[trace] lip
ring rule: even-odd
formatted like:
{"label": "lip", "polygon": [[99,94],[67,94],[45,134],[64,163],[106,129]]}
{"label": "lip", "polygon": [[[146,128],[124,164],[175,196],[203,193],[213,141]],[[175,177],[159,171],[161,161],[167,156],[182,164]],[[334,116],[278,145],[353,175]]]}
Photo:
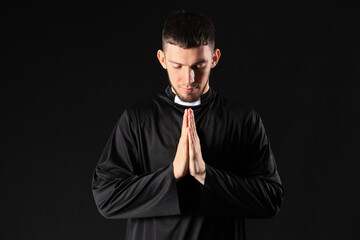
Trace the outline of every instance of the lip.
{"label": "lip", "polygon": [[194,91],[194,88],[182,88],[185,92],[190,93]]}

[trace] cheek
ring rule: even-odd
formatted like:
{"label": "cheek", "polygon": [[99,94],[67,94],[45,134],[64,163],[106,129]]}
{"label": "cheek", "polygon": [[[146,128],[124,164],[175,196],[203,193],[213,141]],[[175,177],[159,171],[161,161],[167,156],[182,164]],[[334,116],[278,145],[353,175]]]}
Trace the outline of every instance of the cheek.
{"label": "cheek", "polygon": [[171,82],[175,83],[180,81],[181,79],[181,74],[178,73],[178,71],[176,71],[168,69],[168,76]]}
{"label": "cheek", "polygon": [[196,71],[195,74],[195,81],[201,82],[206,81],[209,75],[210,71],[210,69],[206,69],[201,71]]}

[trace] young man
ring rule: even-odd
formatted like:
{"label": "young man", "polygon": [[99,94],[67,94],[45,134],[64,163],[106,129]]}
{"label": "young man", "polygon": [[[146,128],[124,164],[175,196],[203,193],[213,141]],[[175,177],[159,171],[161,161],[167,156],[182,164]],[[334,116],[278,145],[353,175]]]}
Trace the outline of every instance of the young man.
{"label": "young man", "polygon": [[202,14],[184,11],[171,13],[165,22],[162,36],[163,50],[159,50],[157,54],[160,63],[167,71],[170,83],[164,92],[148,101],[136,105],[125,110],[119,120],[107,144],[94,173],[93,182],[93,194],[100,213],[107,218],[128,218],[126,239],[245,239],[244,219],[248,217],[272,217],[279,211],[283,197],[283,190],[269,142],[259,115],[253,110],[244,106],[230,102],[216,93],[209,85],[210,70],[215,67],[220,58],[220,49],[214,49],[215,43],[214,27],[212,22]]}

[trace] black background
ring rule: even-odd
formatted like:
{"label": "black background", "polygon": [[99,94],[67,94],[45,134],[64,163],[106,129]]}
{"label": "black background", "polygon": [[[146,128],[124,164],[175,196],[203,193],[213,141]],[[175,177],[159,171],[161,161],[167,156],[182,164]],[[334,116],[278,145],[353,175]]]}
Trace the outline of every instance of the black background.
{"label": "black background", "polygon": [[263,220],[247,220],[247,239],[359,239],[360,166],[359,155],[360,140],[359,117],[359,77],[360,37],[359,6],[346,4],[245,4],[229,5],[224,2],[200,2],[187,5],[170,1],[145,5],[137,1],[114,5],[103,3],[1,4],[1,103],[2,121],[1,125],[0,200],[2,223],[0,239],[123,239],[125,220],[109,220],[102,218],[96,209],[91,192],[91,177],[99,157],[118,118],[125,107],[164,90],[167,84],[167,77],[156,58],[156,52],[161,46],[161,31],[163,22],[172,10],[181,9],[199,10],[209,16],[215,23],[217,37],[216,46],[222,50],[222,56],[210,79],[211,86],[222,95],[240,100],[255,107],[262,117],[269,136],[286,192],[283,208],[275,218]]}

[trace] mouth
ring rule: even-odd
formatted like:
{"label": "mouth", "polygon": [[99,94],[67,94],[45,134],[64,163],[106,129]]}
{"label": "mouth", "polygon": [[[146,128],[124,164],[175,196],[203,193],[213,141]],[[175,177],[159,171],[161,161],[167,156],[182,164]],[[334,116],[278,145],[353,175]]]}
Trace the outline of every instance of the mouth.
{"label": "mouth", "polygon": [[196,89],[194,88],[182,88],[184,92],[190,93],[194,91]]}

